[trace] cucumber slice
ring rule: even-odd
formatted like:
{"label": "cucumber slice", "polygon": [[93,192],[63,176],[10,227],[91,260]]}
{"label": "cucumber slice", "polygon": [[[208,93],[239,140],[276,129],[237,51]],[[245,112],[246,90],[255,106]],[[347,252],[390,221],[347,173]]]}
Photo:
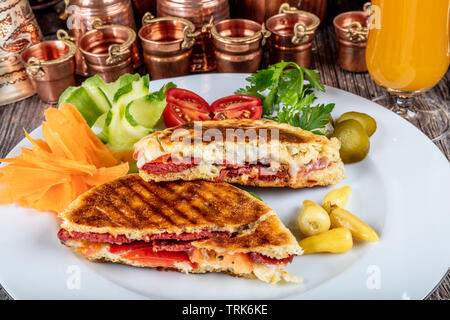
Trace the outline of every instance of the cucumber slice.
{"label": "cucumber slice", "polygon": [[124,116],[125,111],[125,107],[121,106],[114,109],[106,115],[105,124],[105,133],[107,136],[110,147],[116,151],[124,151],[133,149],[133,145],[140,139],[145,136],[149,134],[149,132],[153,132],[153,129],[146,128],[140,125],[134,126],[130,125]]}
{"label": "cucumber slice", "polygon": [[137,80],[139,81],[134,81],[123,86],[118,89],[115,93],[113,99],[113,103],[122,104],[126,106],[129,103],[133,100],[140,98],[140,97],[148,95],[149,91],[149,76],[147,75]]}
{"label": "cucumber slice", "polygon": [[132,101],[126,106],[125,111],[125,118],[131,126],[135,127],[139,125],[148,128],[153,128],[156,124],[160,118],[166,106],[166,99],[160,100],[153,99],[151,95],[148,95]]}
{"label": "cucumber slice", "polygon": [[[104,90],[105,86],[104,82],[102,87],[102,85],[98,80],[94,77],[86,80],[82,85],[89,93],[91,97],[95,102],[98,107],[103,110],[104,113],[111,109],[111,103]],[[100,77],[96,76],[97,77],[103,82],[103,81]]]}
{"label": "cucumber slice", "polygon": [[58,105],[66,101],[70,95],[71,95],[73,91],[75,91],[78,87],[69,86],[62,94],[61,94],[58,101]]}
{"label": "cucumber slice", "polygon": [[[157,106],[145,103],[149,100],[148,95],[129,103],[127,106],[119,105],[115,105],[113,109],[106,115],[105,122],[105,135],[111,148],[117,151],[133,150],[133,145],[143,137],[155,131],[153,128],[144,126],[136,121],[135,119],[140,119],[141,115],[148,116],[152,120],[147,120],[147,124],[157,123],[165,106],[165,100],[159,102]],[[149,109],[152,111],[145,110],[143,109]]]}
{"label": "cucumber slice", "polygon": [[141,78],[139,74],[125,74],[120,77],[114,82],[109,83],[105,83],[101,77],[97,75],[95,75],[87,79],[83,82],[82,86],[98,87],[102,89],[102,90],[111,103],[113,101],[114,95],[118,89],[132,82],[137,81]]}
{"label": "cucumber slice", "polygon": [[96,121],[91,128],[92,130],[98,137],[103,143],[107,143],[108,139],[108,136],[106,128],[105,130],[107,116],[108,116],[110,112],[108,111],[101,115]]}
{"label": "cucumber slice", "polygon": [[60,97],[59,104],[64,103],[70,103],[77,107],[79,111],[85,119],[89,126],[92,126],[98,118],[100,116],[105,112],[104,105],[99,106],[96,101],[92,97],[88,90],[83,87],[79,87],[75,88],[69,87]]}

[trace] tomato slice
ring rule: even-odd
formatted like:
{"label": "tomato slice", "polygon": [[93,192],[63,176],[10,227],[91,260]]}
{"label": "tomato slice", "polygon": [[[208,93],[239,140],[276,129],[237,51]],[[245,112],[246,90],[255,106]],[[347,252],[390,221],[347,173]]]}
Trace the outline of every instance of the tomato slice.
{"label": "tomato slice", "polygon": [[149,267],[175,267],[175,264],[181,262],[186,262],[191,263],[187,252],[171,251],[160,251],[154,252],[152,247],[145,247],[143,248],[137,249],[129,251],[121,255],[122,258],[144,264]]}
{"label": "tomato slice", "polygon": [[188,90],[177,88],[172,88],[167,91],[166,97],[167,105],[162,115],[166,127],[171,127],[192,121],[202,121],[211,120],[210,115],[210,106],[202,97]]}
{"label": "tomato slice", "polygon": [[136,242],[127,244],[110,244],[108,250],[110,253],[115,254],[121,254],[126,252],[133,251],[137,249],[146,248],[152,247],[152,244],[141,241]]}
{"label": "tomato slice", "polygon": [[262,114],[262,108],[261,101],[259,98],[247,95],[233,95],[221,98],[212,103],[211,107],[212,117],[213,120],[221,120],[234,118],[235,119],[242,119],[244,118],[257,120],[261,118]]}

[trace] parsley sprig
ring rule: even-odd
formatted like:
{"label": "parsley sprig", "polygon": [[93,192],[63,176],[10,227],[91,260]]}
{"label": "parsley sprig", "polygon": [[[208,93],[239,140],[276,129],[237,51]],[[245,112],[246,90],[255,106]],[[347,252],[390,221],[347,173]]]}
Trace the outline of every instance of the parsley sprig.
{"label": "parsley sprig", "polygon": [[[246,79],[249,83],[249,85],[236,91],[235,94],[245,94],[255,96],[262,100],[263,112],[263,117],[275,120],[282,123],[287,123],[318,134],[323,134],[318,130],[324,128],[328,122],[331,112],[334,108],[334,104],[311,106],[316,99],[313,89],[321,91],[325,91],[324,85],[320,81],[320,77],[317,70],[310,70],[300,66],[293,62],[286,62],[282,61],[262,70],[256,72]],[[309,83],[304,83],[305,79]]]}

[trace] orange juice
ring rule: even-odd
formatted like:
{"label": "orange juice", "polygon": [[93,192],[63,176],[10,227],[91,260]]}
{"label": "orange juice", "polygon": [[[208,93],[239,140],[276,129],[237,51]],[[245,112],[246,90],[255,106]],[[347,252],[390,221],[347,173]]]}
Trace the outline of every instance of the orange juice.
{"label": "orange juice", "polygon": [[370,30],[366,52],[366,61],[369,72],[376,83],[390,90],[406,92],[423,91],[432,87],[446,74],[450,61],[449,36],[449,20],[450,0],[372,0],[372,19],[379,19],[378,30],[375,22]]}

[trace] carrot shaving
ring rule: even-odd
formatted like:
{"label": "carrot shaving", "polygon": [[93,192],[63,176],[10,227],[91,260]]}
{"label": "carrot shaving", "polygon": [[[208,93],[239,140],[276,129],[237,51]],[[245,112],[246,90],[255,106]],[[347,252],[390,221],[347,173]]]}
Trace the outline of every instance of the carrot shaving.
{"label": "carrot shaving", "polygon": [[22,148],[19,156],[7,159],[0,159],[0,161],[9,164],[0,168],[0,204],[7,204],[16,203],[21,206],[47,211],[60,212],[80,195],[93,187],[115,179],[126,174],[129,170],[128,163],[122,163],[109,148],[102,143],[92,131],[76,108],[70,104],[61,104],[59,109],[50,108],[45,111],[46,121],[42,123],[42,129],[44,140],[32,139],[25,130],[25,136],[32,143],[32,148]]}

